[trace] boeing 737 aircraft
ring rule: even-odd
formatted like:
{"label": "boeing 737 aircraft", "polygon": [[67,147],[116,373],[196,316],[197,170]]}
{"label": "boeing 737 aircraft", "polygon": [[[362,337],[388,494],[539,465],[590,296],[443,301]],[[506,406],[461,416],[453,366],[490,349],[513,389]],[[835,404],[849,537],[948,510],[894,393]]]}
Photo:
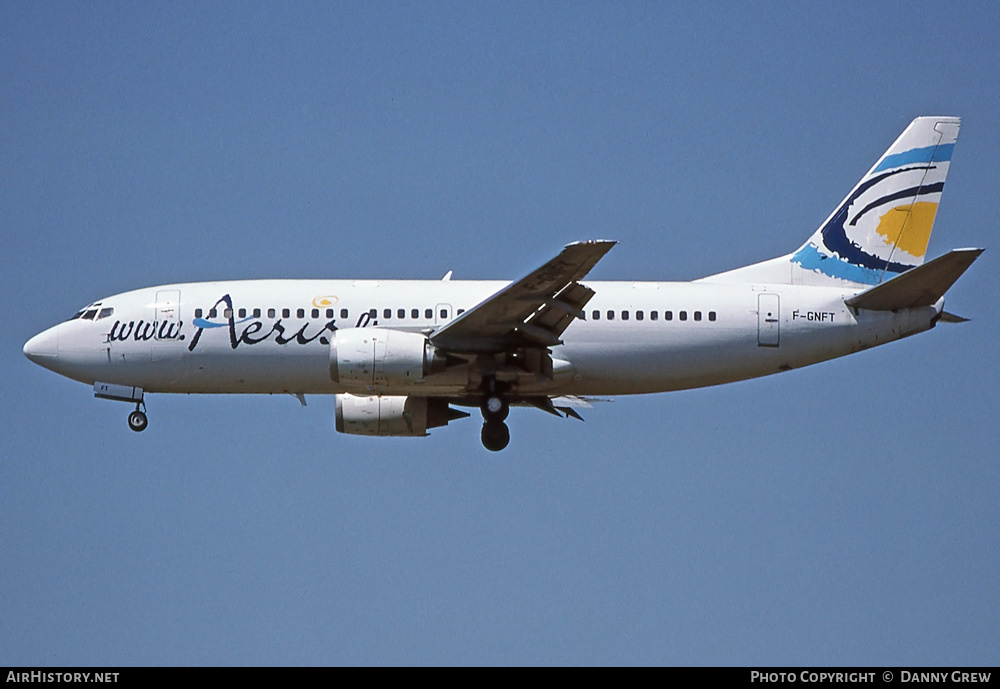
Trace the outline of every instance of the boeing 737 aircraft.
{"label": "boeing 737 aircraft", "polygon": [[459,408],[482,409],[482,443],[492,452],[506,448],[511,435],[505,422],[510,405],[531,406],[555,415],[577,417],[588,397],[664,392],[738,381],[813,364],[929,330],[938,323],[966,320],[945,312],[943,295],[983,251],[960,248],[924,264],[924,258],[961,121],[953,117],[922,117],[913,121],[812,236],[791,254],[690,282],[595,282],[584,278],[616,242],[596,239],[571,244],[539,268],[515,282],[442,280],[266,280],[170,284],[113,295],[88,305],[67,321],[30,338],[23,351],[32,362],[93,387],[96,397],[135,403],[127,423],[136,432],[147,428],[146,393],[276,393],[336,395],[336,430],[345,433],[378,436],[425,436],[429,430],[470,415]]}

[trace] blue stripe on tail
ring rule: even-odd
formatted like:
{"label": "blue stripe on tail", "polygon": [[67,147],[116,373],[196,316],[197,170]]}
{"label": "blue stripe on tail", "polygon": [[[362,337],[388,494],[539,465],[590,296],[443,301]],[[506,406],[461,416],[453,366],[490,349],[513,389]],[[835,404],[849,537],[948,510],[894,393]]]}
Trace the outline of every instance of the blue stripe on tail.
{"label": "blue stripe on tail", "polygon": [[910,164],[919,163],[942,162],[950,161],[954,147],[954,143],[918,148],[887,156],[880,162],[873,172],[877,172]]}

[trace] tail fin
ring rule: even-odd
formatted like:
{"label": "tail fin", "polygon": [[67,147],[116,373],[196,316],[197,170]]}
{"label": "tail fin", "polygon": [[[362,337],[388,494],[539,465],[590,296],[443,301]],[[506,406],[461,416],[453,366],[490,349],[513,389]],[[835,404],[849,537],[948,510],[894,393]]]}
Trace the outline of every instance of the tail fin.
{"label": "tail fin", "polygon": [[914,120],[805,244],[790,255],[708,278],[712,281],[748,280],[813,285],[876,285],[923,263],[960,123],[957,117],[920,117]]}

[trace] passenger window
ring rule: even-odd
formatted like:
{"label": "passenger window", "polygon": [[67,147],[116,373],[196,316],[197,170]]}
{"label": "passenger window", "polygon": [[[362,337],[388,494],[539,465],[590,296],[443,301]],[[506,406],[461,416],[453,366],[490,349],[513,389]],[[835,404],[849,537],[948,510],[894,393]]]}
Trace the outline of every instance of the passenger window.
{"label": "passenger window", "polygon": [[217,308],[213,308],[209,310],[208,317],[211,318],[216,318],[217,316]]}
{"label": "passenger window", "polygon": [[260,318],[261,314],[261,309],[259,308],[254,308],[252,312],[253,317],[256,318]]}
{"label": "passenger window", "polygon": [[349,317],[349,313],[347,308],[342,308],[340,312],[340,317],[345,319]]}
{"label": "passenger window", "polygon": [[203,314],[203,310],[201,308],[197,308],[194,312],[194,317],[197,318],[202,318]]}
{"label": "passenger window", "polygon": [[397,309],[397,318],[400,319],[405,319],[406,315],[406,313],[405,309]]}
{"label": "passenger window", "polygon": [[644,319],[644,315],[643,311],[640,310],[636,312],[636,320],[641,321]]}
{"label": "passenger window", "polygon": [[448,313],[447,309],[440,309],[440,317],[441,319],[445,319],[448,317]]}
{"label": "passenger window", "polygon": [[418,319],[419,317],[419,309],[412,309],[411,312],[411,316],[409,316],[413,319]]}
{"label": "passenger window", "polygon": [[433,317],[433,313],[432,309],[425,309],[425,314],[424,314],[426,319],[432,319]]}
{"label": "passenger window", "polygon": [[325,312],[325,318],[329,320],[334,318],[334,309],[331,308],[327,308]]}
{"label": "passenger window", "polygon": [[318,319],[320,316],[320,310],[316,308],[313,308],[311,312],[311,317],[314,319]]}
{"label": "passenger window", "polygon": [[673,319],[673,315],[672,311],[668,310],[664,312],[664,319],[668,321],[670,321]]}
{"label": "passenger window", "polygon": [[305,310],[300,308],[301,309],[297,309],[296,313],[296,317],[300,319],[304,318],[305,316]]}
{"label": "passenger window", "polygon": [[226,308],[223,312],[223,317],[227,319],[232,318],[233,316],[233,310],[230,308]]}
{"label": "passenger window", "polygon": [[659,320],[658,319],[658,311],[655,310],[650,313],[650,320],[655,321]]}
{"label": "passenger window", "polygon": [[291,313],[289,308],[285,308],[283,309],[282,310],[282,318],[289,318]]}
{"label": "passenger window", "polygon": [[237,313],[239,318],[245,318],[247,312],[245,308],[240,308]]}
{"label": "passenger window", "polygon": [[688,320],[687,319],[687,312],[683,310],[679,312],[679,320],[684,321]]}
{"label": "passenger window", "polygon": [[460,315],[465,312],[465,309],[458,309],[457,311],[457,315]]}
{"label": "passenger window", "polygon": [[593,310],[592,315],[592,319],[596,321],[601,319],[600,318],[600,311],[598,310]]}
{"label": "passenger window", "polygon": [[269,308],[267,312],[268,319],[269,318],[275,318],[276,316],[276,309],[274,308]]}
{"label": "passenger window", "polygon": [[96,320],[100,320],[104,318],[110,317],[114,312],[114,308],[102,308],[98,314]]}
{"label": "passenger window", "polygon": [[713,322],[717,320],[717,315],[715,311],[710,311],[708,315],[708,319]]}
{"label": "passenger window", "polygon": [[629,320],[629,310],[628,312],[627,310],[622,312],[622,320]]}
{"label": "passenger window", "polygon": [[383,312],[383,317],[386,319],[390,319],[392,316],[392,310],[388,308],[385,308]]}
{"label": "passenger window", "polygon": [[606,314],[607,318],[607,320],[611,321],[614,320],[615,316],[615,312],[612,310],[608,310]]}
{"label": "passenger window", "polygon": [[702,312],[700,311],[695,311],[694,314],[694,320],[697,321],[701,321],[702,319]]}

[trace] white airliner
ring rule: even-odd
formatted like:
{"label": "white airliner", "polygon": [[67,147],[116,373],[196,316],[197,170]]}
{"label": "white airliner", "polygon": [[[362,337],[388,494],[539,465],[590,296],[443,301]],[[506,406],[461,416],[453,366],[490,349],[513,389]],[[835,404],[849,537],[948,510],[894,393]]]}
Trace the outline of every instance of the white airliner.
{"label": "white airliner", "polygon": [[419,436],[469,414],[455,407],[480,407],[484,420],[481,436],[484,447],[495,452],[507,446],[510,436],[505,420],[510,405],[531,406],[550,413],[575,417],[590,397],[662,392],[721,384],[785,371],[852,353],[930,329],[939,321],[965,321],[944,311],[944,293],[983,251],[959,248],[925,264],[923,260],[961,121],[953,117],[922,117],[914,120],[807,242],[791,254],[691,282],[585,282],[585,276],[615,243],[603,240],[576,242],[524,278],[510,282],[442,280],[266,280],[169,284],[103,298],[26,342],[23,353],[34,363],[93,387],[96,397],[135,403],[127,422],[135,432],[146,429],[145,393],[289,393],[304,401],[307,394],[336,394],[336,427],[339,432],[378,436]]}

